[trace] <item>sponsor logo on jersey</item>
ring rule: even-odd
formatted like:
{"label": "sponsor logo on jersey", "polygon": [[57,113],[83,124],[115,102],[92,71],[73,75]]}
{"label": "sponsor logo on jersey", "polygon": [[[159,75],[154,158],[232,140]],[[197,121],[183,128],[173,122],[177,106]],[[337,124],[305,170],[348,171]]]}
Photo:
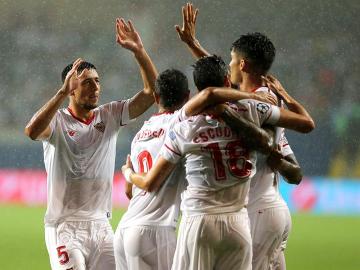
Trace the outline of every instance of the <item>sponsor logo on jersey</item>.
{"label": "sponsor logo on jersey", "polygon": [[270,106],[268,104],[262,103],[258,103],[256,109],[257,107],[257,112],[258,110],[261,114],[265,114],[270,110]]}
{"label": "sponsor logo on jersey", "polygon": [[98,123],[93,126],[100,132],[104,133],[105,129],[105,125],[102,121]]}

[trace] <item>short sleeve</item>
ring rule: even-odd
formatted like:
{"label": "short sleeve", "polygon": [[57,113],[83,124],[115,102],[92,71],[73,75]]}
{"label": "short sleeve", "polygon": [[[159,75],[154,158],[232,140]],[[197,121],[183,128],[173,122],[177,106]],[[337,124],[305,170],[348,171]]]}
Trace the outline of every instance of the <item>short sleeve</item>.
{"label": "short sleeve", "polygon": [[114,101],[109,103],[103,106],[108,107],[108,108],[110,112],[116,121],[120,126],[124,126],[128,124],[130,122],[129,115],[129,105],[131,101],[131,99],[126,99],[128,100]]}
{"label": "short sleeve", "polygon": [[279,107],[266,103],[260,102],[256,102],[255,104],[256,108],[256,112],[258,116],[260,125],[265,124],[275,125],[278,121],[280,117],[280,111]]}
{"label": "short sleeve", "polygon": [[175,164],[176,163],[182,158],[182,154],[179,145],[179,137],[174,129],[171,129],[168,133],[164,143],[160,151],[160,155],[165,159],[170,162]]}
{"label": "short sleeve", "polygon": [[43,139],[43,141],[47,141],[50,142],[54,137],[56,132],[57,124],[59,116],[59,111],[57,111],[50,123],[49,125],[50,131],[50,135],[48,137]]}
{"label": "short sleeve", "polygon": [[293,152],[284,133],[282,133],[282,137],[281,135],[279,143],[281,150],[281,154],[282,152],[283,156],[287,156],[291,154],[293,154]]}
{"label": "short sleeve", "polygon": [[173,116],[169,125],[170,130],[173,127],[177,124],[183,121],[188,119],[189,117],[186,116],[184,107],[182,107],[182,108],[174,112],[174,118]]}

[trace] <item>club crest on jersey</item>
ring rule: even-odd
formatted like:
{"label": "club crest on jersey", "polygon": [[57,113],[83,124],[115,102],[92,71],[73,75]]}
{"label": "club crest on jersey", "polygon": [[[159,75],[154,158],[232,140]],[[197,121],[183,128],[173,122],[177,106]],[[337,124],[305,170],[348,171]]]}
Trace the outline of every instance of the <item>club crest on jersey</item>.
{"label": "club crest on jersey", "polygon": [[105,129],[105,125],[102,121],[98,123],[93,126],[99,131],[103,133],[104,133]]}
{"label": "club crest on jersey", "polygon": [[76,131],[72,130],[68,130],[67,132],[70,137],[73,137],[76,133]]}
{"label": "club crest on jersey", "polygon": [[258,103],[256,109],[257,107],[257,111],[258,111],[262,114],[264,114],[268,112],[270,108],[271,107],[267,104],[263,103]]}

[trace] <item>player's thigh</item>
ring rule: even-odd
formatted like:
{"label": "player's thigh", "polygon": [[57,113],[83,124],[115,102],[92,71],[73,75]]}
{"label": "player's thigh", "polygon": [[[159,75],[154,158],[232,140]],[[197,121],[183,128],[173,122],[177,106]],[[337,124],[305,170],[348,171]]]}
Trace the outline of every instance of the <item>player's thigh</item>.
{"label": "player's thigh", "polygon": [[172,267],[171,270],[181,270],[186,269],[191,270],[200,269],[198,270],[212,269],[214,264],[214,253],[211,248],[211,242],[215,240],[206,242],[206,235],[213,235],[213,238],[220,237],[214,233],[216,228],[210,228],[211,226],[203,216],[187,217],[183,216],[180,223],[177,244]]}
{"label": "player's thigh", "polygon": [[124,229],[123,234],[124,244],[124,248],[127,262],[129,269],[150,269],[157,266],[157,256],[156,233],[156,229],[151,227],[141,226],[136,226]]}
{"label": "player's thigh", "polygon": [[124,270],[128,269],[126,260],[126,256],[124,246],[123,233],[123,229],[121,229],[118,227],[115,233],[114,238],[114,252],[116,265],[116,269],[119,270]]}
{"label": "player's thigh", "polygon": [[229,215],[220,215],[221,220],[216,221],[221,224],[218,232],[221,236],[220,243],[216,246],[215,253],[216,261],[214,269],[245,269],[243,270],[251,269],[252,255],[252,242],[249,225],[248,215],[246,209],[240,211],[240,213]]}
{"label": "player's thigh", "polygon": [[87,268],[90,270],[115,270],[116,266],[115,262],[114,247],[114,234],[111,226],[108,221],[99,221],[101,222],[96,222],[92,225],[94,229],[92,230],[94,234],[92,236],[94,240],[93,241],[88,262],[89,267]]}
{"label": "player's thigh", "polygon": [[51,266],[52,270],[86,270],[85,258],[81,250],[77,248],[78,244],[76,239],[66,238],[65,239],[60,236],[62,232],[64,232],[64,226],[59,226],[55,227],[45,226],[45,236],[46,244],[50,259]]}
{"label": "player's thigh", "polygon": [[237,215],[206,215],[191,217],[183,217],[180,226],[178,242],[175,253],[173,269],[239,269],[239,265],[247,265],[241,269],[248,269],[251,265],[251,238],[248,217],[245,209],[243,214]]}
{"label": "player's thigh", "polygon": [[157,228],[155,238],[157,249],[156,248],[157,265],[157,269],[160,270],[169,270],[171,267],[173,262],[176,246],[176,241],[177,243],[175,228],[171,227],[164,227]]}
{"label": "player's thigh", "polygon": [[274,254],[281,244],[287,221],[284,218],[283,210],[278,208],[270,208],[266,209],[249,214],[250,219],[251,227],[253,251],[253,270],[262,269],[269,269],[271,261],[274,256]]}
{"label": "player's thigh", "polygon": [[282,210],[283,216],[283,220],[285,221],[284,228],[280,245],[278,246],[273,254],[273,256],[270,261],[271,266],[270,269],[282,270],[286,270],[286,265],[284,251],[286,248],[289,235],[291,231],[292,225],[290,213],[288,208]]}
{"label": "player's thigh", "polygon": [[167,270],[171,268],[176,246],[176,236],[175,229],[171,227],[166,227],[138,226],[136,227],[128,228],[123,230],[124,248],[126,254],[126,258],[129,269],[150,269]]}

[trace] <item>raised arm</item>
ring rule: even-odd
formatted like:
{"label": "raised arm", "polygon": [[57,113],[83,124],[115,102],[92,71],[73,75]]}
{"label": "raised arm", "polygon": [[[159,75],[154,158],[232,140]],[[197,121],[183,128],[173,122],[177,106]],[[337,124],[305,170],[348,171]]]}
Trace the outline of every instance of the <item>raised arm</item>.
{"label": "raised arm", "polygon": [[281,110],[280,118],[277,125],[283,127],[298,131],[298,132],[307,133],[311,131],[315,128],[315,124],[311,116],[301,104],[288,94],[284,88],[281,84],[275,77],[269,75],[265,77],[262,77],[267,86],[277,95],[282,99],[283,99],[289,110],[289,111],[282,109]]}
{"label": "raised arm", "polygon": [[170,162],[165,159],[160,155],[156,162],[149,172],[139,174],[134,172],[132,167],[129,155],[127,158],[126,164],[122,166],[122,171],[125,178],[127,182],[135,185],[141,189],[145,190],[149,192],[156,191],[160,188],[162,184],[167,178],[175,167],[177,165]]}
{"label": "raised arm", "polygon": [[26,126],[24,131],[25,135],[29,137],[33,140],[39,140],[48,138],[50,136],[51,132],[49,125],[54,116],[56,112],[60,107],[66,98],[70,95],[73,90],[77,88],[78,79],[81,75],[75,73],[82,61],[79,57],[73,64],[72,69],[68,72],[63,84],[61,88],[57,92],[41,109],[36,112]]}
{"label": "raised arm", "polygon": [[130,119],[135,118],[142,114],[154,103],[154,99],[153,94],[155,87],[155,81],[158,74],[156,68],[152,62],[149,56],[144,48],[140,37],[138,33],[134,27],[131,21],[126,22],[121,18],[116,19],[116,39],[118,44],[124,48],[129,50],[133,53],[136,60],[139,66],[142,78],[144,85],[144,89],[136,94],[132,99],[129,105],[129,113]]}
{"label": "raised arm", "polygon": [[259,101],[273,104],[277,104],[277,100],[271,94],[263,92],[261,93],[252,93],[240,91],[229,88],[222,88],[210,87],[203,90],[189,100],[184,106],[185,114],[189,116],[195,115],[203,111],[208,107],[217,104],[228,102],[235,102],[242,99],[255,99]]}
{"label": "raised arm", "polygon": [[180,39],[185,43],[192,54],[196,59],[206,56],[211,55],[201,46],[199,42],[196,38],[195,29],[196,21],[199,9],[195,9],[191,3],[187,3],[186,6],[183,6],[182,9],[183,22],[182,27],[175,25],[175,28],[178,34]]}

